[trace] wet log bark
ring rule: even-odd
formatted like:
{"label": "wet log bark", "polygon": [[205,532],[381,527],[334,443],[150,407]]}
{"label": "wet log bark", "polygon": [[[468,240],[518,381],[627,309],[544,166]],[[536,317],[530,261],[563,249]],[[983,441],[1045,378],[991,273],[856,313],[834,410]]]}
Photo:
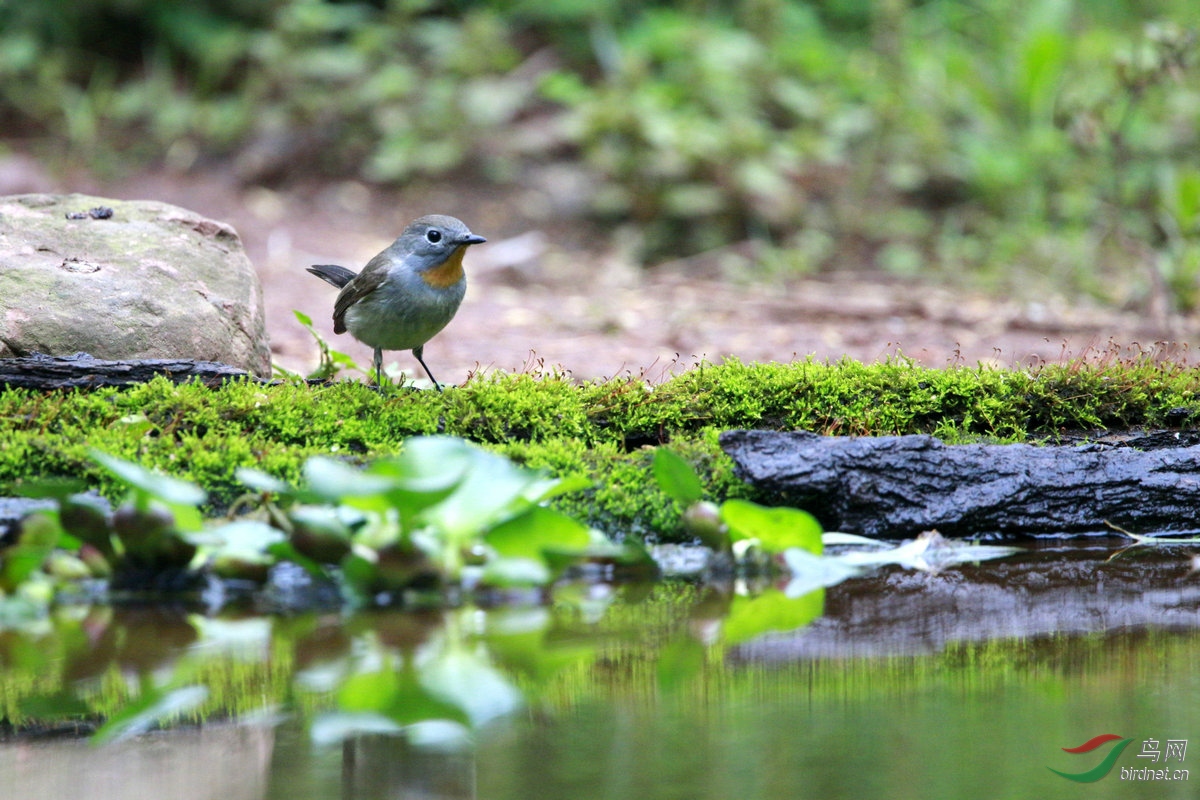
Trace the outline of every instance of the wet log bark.
{"label": "wet log bark", "polygon": [[161,374],[176,383],[186,382],[198,377],[206,385],[212,386],[233,378],[247,377],[250,373],[221,363],[188,359],[161,359],[107,360],[97,359],[85,353],[77,353],[71,356],[62,357],[37,354],[27,357],[0,359],[0,386],[46,390],[80,387],[95,388],[110,386],[124,386],[148,381]]}
{"label": "wet log bark", "polygon": [[825,437],[806,432],[732,431],[720,436],[721,447],[734,459],[739,476],[780,502],[812,512],[827,529],[885,538],[906,538],[933,528],[950,537],[1044,536],[1112,533],[1105,523],[1113,523],[1135,533],[1179,532],[1200,529],[1200,445],[1148,451],[1094,444],[1079,446],[989,445],[947,445],[929,436]]}

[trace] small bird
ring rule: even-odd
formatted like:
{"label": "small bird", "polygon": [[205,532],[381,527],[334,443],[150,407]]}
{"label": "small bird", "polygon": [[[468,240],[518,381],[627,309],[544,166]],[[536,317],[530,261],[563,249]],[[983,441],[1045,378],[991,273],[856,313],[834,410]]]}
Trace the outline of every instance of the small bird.
{"label": "small bird", "polygon": [[423,360],[423,345],[447,325],[457,311],[467,289],[462,259],[468,246],[485,242],[485,238],[475,234],[459,219],[443,215],[427,215],[414,220],[391,245],[369,261],[361,273],[336,265],[313,265],[306,270],[341,290],[335,301],[333,316],[335,334],[342,334],[348,330],[355,339],[373,348],[376,384],[381,386],[382,350],[411,350],[437,389],[443,390]]}

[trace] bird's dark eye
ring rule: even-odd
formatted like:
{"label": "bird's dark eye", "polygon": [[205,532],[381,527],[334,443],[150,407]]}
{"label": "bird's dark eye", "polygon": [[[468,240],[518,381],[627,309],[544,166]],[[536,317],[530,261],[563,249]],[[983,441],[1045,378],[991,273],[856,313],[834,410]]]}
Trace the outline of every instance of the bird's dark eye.
{"label": "bird's dark eye", "polygon": [[435,244],[441,241],[442,235],[440,231],[435,229],[431,229],[426,232],[426,237],[428,241]]}

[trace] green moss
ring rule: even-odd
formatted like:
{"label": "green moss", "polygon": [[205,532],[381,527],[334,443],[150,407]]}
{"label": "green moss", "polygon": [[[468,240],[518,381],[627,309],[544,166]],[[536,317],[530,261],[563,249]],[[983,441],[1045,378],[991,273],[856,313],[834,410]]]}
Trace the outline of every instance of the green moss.
{"label": "green moss", "polygon": [[118,497],[124,490],[89,460],[91,446],[201,484],[209,491],[214,509],[222,508],[243,492],[234,475],[238,466],[254,466],[290,481],[297,481],[303,460],[318,453],[365,461],[398,450],[408,436],[441,432],[484,443],[523,463],[560,475],[585,475],[593,488],[556,501],[564,509],[616,535],[671,537],[677,529],[679,509],[652,484],[649,446],[668,442],[697,467],[712,500],[754,496],[733,474],[733,465],[716,443],[718,432],[735,428],[802,429],[833,435],[933,434],[946,441],[1020,441],[1117,428],[1165,427],[1200,410],[1200,371],[1143,360],[1121,363],[1076,363],[1021,370],[958,367],[928,370],[902,358],[871,365],[851,361],[702,365],[655,387],[629,377],[576,385],[562,376],[493,374],[442,394],[404,390],[382,393],[352,381],[318,387],[232,382],[213,390],[196,383],[176,386],[162,378],[128,389],[42,393],[12,389],[0,392],[0,492],[10,493],[24,480],[52,476],[80,476],[107,496]]}

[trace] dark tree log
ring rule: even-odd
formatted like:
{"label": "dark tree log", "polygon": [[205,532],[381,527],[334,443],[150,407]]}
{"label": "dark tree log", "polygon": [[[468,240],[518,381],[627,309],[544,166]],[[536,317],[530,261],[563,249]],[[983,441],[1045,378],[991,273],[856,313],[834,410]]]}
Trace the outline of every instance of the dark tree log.
{"label": "dark tree log", "polygon": [[1112,446],[947,445],[930,436],[824,437],[806,432],[733,431],[720,435],[721,447],[734,459],[740,477],[784,503],[809,510],[828,529],[886,538],[905,538],[933,528],[948,536],[1065,535],[1111,533],[1107,521],[1137,533],[1175,532],[1200,528],[1200,445],[1146,452]]}
{"label": "dark tree log", "polygon": [[213,386],[234,378],[248,377],[248,372],[216,362],[177,359],[100,360],[85,353],[77,353],[71,356],[60,357],[37,354],[20,358],[0,359],[0,384],[10,387],[49,390],[78,387],[95,388],[110,386],[124,386],[148,381],[159,374],[177,383],[186,382],[198,377],[205,385]]}

